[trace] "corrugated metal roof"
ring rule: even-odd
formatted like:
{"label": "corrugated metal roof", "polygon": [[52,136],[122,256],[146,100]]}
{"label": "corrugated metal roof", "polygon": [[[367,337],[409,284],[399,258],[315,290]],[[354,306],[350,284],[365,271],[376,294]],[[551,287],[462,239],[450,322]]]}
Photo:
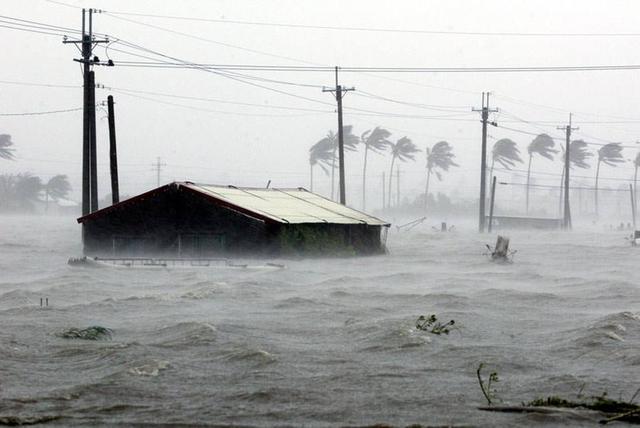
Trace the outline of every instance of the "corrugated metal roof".
{"label": "corrugated metal roof", "polygon": [[325,223],[348,224],[362,224],[382,226],[389,225],[388,223],[359,211],[347,207],[301,188],[292,189],[262,188],[239,188],[231,186],[223,186],[187,183],[178,184],[223,201],[227,204],[241,208],[282,223]]}

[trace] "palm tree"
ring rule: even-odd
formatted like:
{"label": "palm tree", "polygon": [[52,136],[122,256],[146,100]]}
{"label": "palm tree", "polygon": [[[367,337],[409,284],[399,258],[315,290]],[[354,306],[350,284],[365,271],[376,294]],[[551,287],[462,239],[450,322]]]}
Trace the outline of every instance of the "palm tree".
{"label": "palm tree", "polygon": [[[329,131],[325,139],[327,139],[332,148],[331,182],[331,199],[334,199],[335,170],[336,166],[335,163],[337,158],[336,153],[338,150],[339,142],[338,133],[334,133],[333,131]],[[359,142],[359,138],[352,133],[353,128],[350,124],[346,126],[343,126],[343,140],[344,150],[349,151],[355,151]]]}
{"label": "palm tree", "polygon": [[602,163],[614,167],[619,163],[625,162],[622,153],[622,146],[618,143],[610,143],[601,147],[598,151],[598,160],[596,172],[595,187],[595,213],[597,218],[599,213],[598,204],[598,185],[600,165]]}
{"label": "palm tree", "polygon": [[436,170],[440,169],[444,171],[448,171],[450,167],[455,166],[453,167],[459,166],[452,160],[456,157],[452,152],[452,148],[447,141],[441,141],[435,144],[434,144],[432,148],[426,148],[426,160],[427,178],[425,190],[425,212],[427,207],[430,178],[432,171],[435,173],[438,180],[441,180],[441,173]]}
{"label": "palm tree", "polygon": [[495,142],[492,149],[492,158],[490,170],[490,177],[493,176],[494,165],[496,162],[503,166],[506,169],[510,170],[518,163],[524,163],[520,156],[520,152],[515,142],[507,138],[503,138]]}
{"label": "palm tree", "polygon": [[365,131],[361,136],[360,141],[365,146],[364,153],[363,178],[362,187],[362,207],[363,211],[366,210],[366,181],[367,159],[367,155],[369,150],[375,153],[380,153],[385,150],[389,146],[390,142],[388,139],[391,134],[388,130],[378,127],[374,129]]}
{"label": "palm tree", "polygon": [[320,166],[327,176],[328,174],[328,168],[332,161],[333,157],[333,146],[331,141],[326,137],[325,137],[313,145],[309,150],[310,176],[310,189],[313,193],[313,169],[315,165]]}
{"label": "palm tree", "polygon": [[[584,169],[590,168],[590,166],[587,162],[588,158],[592,157],[593,153],[589,152],[587,149],[588,144],[582,140],[575,140],[570,143],[569,150],[569,155],[570,169],[574,166]],[[563,161],[563,168],[561,176],[560,189],[559,212],[560,214],[562,211],[562,204],[564,192],[564,188],[565,162],[565,151],[564,147],[561,147],[561,155],[560,157]]]}
{"label": "palm tree", "polygon": [[14,156],[12,148],[9,148],[14,144],[11,140],[11,135],[7,134],[0,134],[0,158],[8,160],[13,160]]}
{"label": "palm tree", "polygon": [[65,198],[71,190],[71,186],[66,175],[56,175],[49,180],[44,186],[45,194],[45,202],[46,200],[45,210],[49,211],[48,210],[49,196],[54,200]]}
{"label": "palm tree", "polygon": [[554,155],[558,151],[552,148],[556,145],[555,144],[552,138],[545,133],[537,135],[527,148],[529,156],[526,191],[526,213],[529,214],[529,199],[530,179],[530,175],[532,159],[534,154],[538,154],[543,157],[552,160]]}
{"label": "palm tree", "polygon": [[389,143],[392,156],[389,179],[388,182],[388,207],[391,208],[391,194],[393,173],[393,169],[396,158],[400,161],[404,162],[408,160],[414,160],[415,153],[420,151],[407,136],[401,138],[395,143]]}

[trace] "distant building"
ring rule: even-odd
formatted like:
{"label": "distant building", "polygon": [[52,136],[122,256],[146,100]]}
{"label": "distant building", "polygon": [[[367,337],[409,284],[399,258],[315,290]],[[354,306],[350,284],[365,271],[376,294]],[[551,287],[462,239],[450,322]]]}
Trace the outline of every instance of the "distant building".
{"label": "distant building", "polygon": [[378,254],[384,252],[388,223],[330,200],[301,188],[293,189],[238,188],[233,186],[200,185],[189,182],[174,182],[77,219],[83,226],[84,254],[95,256],[116,256],[155,255],[181,257],[207,257],[234,254],[271,255],[304,254],[345,255]]}

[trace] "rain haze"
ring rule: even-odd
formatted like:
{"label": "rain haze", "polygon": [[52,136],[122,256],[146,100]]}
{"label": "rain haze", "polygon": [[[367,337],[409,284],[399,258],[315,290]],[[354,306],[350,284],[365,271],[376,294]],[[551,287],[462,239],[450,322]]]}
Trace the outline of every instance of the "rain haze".
{"label": "rain haze", "polygon": [[[638,2],[632,1],[196,1],[4,0],[0,8],[0,31],[5,39],[0,84],[0,340],[0,425],[33,423],[57,426],[128,425],[263,426],[432,426],[581,426],[640,422],[640,317],[637,264],[636,185],[640,154]],[[83,17],[92,19],[93,44],[82,43]]]}

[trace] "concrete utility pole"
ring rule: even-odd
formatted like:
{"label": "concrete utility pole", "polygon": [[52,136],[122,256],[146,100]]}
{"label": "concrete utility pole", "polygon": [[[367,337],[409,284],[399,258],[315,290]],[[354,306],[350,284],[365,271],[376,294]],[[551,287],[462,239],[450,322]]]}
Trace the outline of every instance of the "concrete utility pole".
{"label": "concrete utility pole", "polygon": [[110,144],[110,170],[111,180],[112,200],[112,204],[116,204],[119,203],[119,187],[118,176],[117,157],[116,138],[113,95],[109,95],[107,99],[108,113],[109,136]]}
{"label": "concrete utility pole", "polygon": [[338,68],[336,65],[335,70],[335,89],[331,89],[323,88],[323,92],[335,92],[335,97],[337,102],[338,124],[338,145],[339,167],[339,177],[340,203],[345,206],[346,203],[345,176],[344,153],[343,119],[342,106],[342,99],[347,92],[356,90],[353,88],[345,88],[339,85],[338,74]]}
{"label": "concrete utility pole", "polygon": [[[498,112],[498,109],[489,109],[489,93],[482,92],[482,109],[473,108],[472,111],[477,111],[481,112],[482,128],[482,138],[481,161],[480,193],[479,206],[479,232],[483,233],[485,229],[485,213],[486,191],[486,163],[487,141],[487,126],[489,113],[494,112]],[[497,122],[491,122],[492,126],[497,126]],[[485,102],[485,94],[486,96],[486,105]]]}
{"label": "concrete utility pole", "polygon": [[155,168],[157,175],[157,187],[160,187],[160,177],[161,171],[163,166],[166,166],[166,163],[162,163],[160,157],[157,157],[156,163],[151,165]]}
{"label": "concrete utility pole", "polygon": [[556,127],[560,130],[565,130],[566,135],[565,154],[565,163],[564,167],[565,171],[564,182],[564,191],[563,230],[570,230],[572,226],[571,221],[570,203],[569,194],[570,172],[570,143],[572,130],[576,130],[580,128],[572,128],[572,115],[570,112],[569,117],[569,124],[563,127]]}
{"label": "concrete utility pole", "polygon": [[95,10],[89,9],[88,26],[86,16],[88,11],[82,9],[82,35],[81,40],[69,40],[65,37],[62,43],[81,44],[81,59],[73,59],[83,64],[83,113],[82,186],[82,214],[86,215],[98,209],[97,184],[95,118],[95,82],[91,65],[104,65],[113,66],[111,59],[106,63],[101,63],[98,57],[91,57],[93,49],[98,43],[109,43],[107,39],[101,40],[93,39],[92,16]]}

